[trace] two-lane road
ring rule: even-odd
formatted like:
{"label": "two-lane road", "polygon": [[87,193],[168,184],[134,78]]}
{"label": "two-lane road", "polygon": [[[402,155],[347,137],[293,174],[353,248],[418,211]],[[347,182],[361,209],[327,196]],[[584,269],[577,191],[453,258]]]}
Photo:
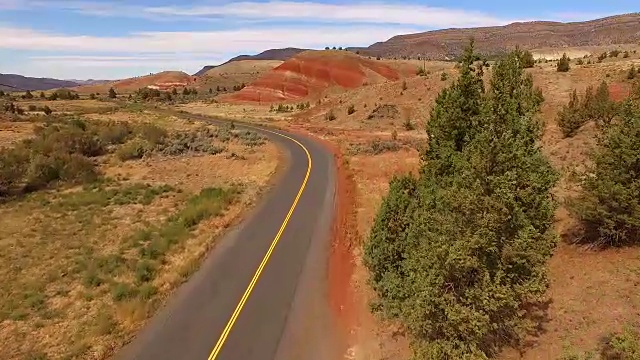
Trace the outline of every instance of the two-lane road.
{"label": "two-lane road", "polygon": [[[326,270],[331,222],[334,209],[335,174],[332,154],[318,144],[304,137],[272,129],[249,128],[262,133],[288,153],[287,167],[278,175],[278,179],[261,203],[239,226],[219,241],[198,272],[174,294],[166,306],[149,323],[128,346],[116,355],[116,359],[167,360],[187,359],[206,360],[236,359],[240,360],[299,359],[332,359],[328,352],[332,345],[331,322],[325,299]],[[215,123],[219,121],[199,116],[182,114],[178,116]],[[239,130],[249,125],[235,123]]]}

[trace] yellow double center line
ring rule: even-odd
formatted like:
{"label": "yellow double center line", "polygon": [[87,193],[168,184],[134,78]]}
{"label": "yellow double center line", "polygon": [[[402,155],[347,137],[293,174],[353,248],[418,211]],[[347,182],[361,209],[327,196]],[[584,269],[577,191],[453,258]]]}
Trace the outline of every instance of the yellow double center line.
{"label": "yellow double center line", "polygon": [[311,172],[312,160],[309,151],[305,146],[295,139],[286,135],[273,131],[260,128],[260,130],[269,132],[287,139],[295,143],[303,149],[306,154],[308,161],[308,165],[305,177],[292,205],[287,214],[279,230],[262,260],[252,279],[226,325],[215,346],[209,355],[208,360],[215,360],[219,354],[228,336],[243,308],[254,288],[271,256],[283,232],[286,227],[291,216],[305,188]]}

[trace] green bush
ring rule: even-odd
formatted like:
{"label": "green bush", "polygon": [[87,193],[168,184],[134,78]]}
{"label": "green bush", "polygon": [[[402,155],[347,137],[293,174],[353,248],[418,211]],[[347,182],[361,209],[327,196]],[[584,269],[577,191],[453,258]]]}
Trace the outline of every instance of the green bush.
{"label": "green bush", "polygon": [[92,130],[95,132],[98,138],[103,144],[110,145],[116,145],[125,143],[129,139],[133,133],[131,126],[126,122],[104,122],[94,126]]}
{"label": "green bush", "polygon": [[640,105],[628,101],[620,112],[620,119],[604,129],[604,134],[599,140],[599,146],[592,156],[593,165],[582,181],[583,194],[572,202],[571,208],[581,221],[584,232],[584,236],[576,240],[602,246],[620,246],[638,243],[640,231],[640,174],[637,170],[640,166]]}
{"label": "green bush", "polygon": [[519,49],[515,49],[518,55],[520,63],[523,68],[533,68],[535,64],[535,60],[532,53],[529,50],[521,51]]}
{"label": "green bush", "polygon": [[640,334],[634,328],[626,327],[621,334],[612,334],[606,337],[602,343],[602,347],[600,351],[600,355],[603,360],[633,360],[640,359]]}
{"label": "green bush", "polygon": [[637,73],[636,69],[634,65],[632,65],[628,72],[627,77],[628,80],[632,80],[635,79]]}
{"label": "green bush", "polygon": [[557,72],[568,72],[570,69],[570,60],[566,54],[566,52],[558,62],[557,67]]}
{"label": "green bush", "polygon": [[558,113],[557,122],[565,137],[572,137],[585,124],[590,121],[594,121],[598,126],[603,127],[608,126],[619,112],[616,103],[611,100],[607,83],[602,81],[594,95],[592,86],[586,89],[584,97],[580,100],[575,89],[572,94],[569,103]]}
{"label": "green bush", "polygon": [[448,74],[446,72],[442,72],[441,75],[440,79],[442,80],[440,81],[447,81],[448,79]]}
{"label": "green bush", "polygon": [[573,137],[579,129],[589,120],[583,110],[583,106],[580,102],[576,90],[574,90],[571,96],[569,103],[563,107],[563,109],[558,113],[557,122],[562,131],[564,137]]}
{"label": "green bush", "polygon": [[152,151],[152,148],[148,142],[142,139],[133,139],[118,148],[115,153],[118,159],[122,161],[132,160],[136,159],[140,159]]}
{"label": "green bush", "polygon": [[476,57],[471,47],[465,51],[460,78],[439,95],[429,121],[429,148],[425,151],[419,177],[406,176],[394,179],[377,215],[369,238],[364,247],[364,261],[371,274],[371,284],[377,295],[373,308],[391,319],[399,320],[411,338],[415,359],[485,359],[498,353],[501,347],[523,338],[534,325],[525,314],[542,300],[547,286],[546,262],[551,256],[556,240],[552,227],[555,206],[550,193],[558,177],[537,145],[542,133],[541,123],[534,118],[542,101],[541,93],[533,87],[532,77],[524,75],[517,52],[495,63],[490,90],[485,92],[480,77],[470,69]]}
{"label": "green bush", "polygon": [[139,126],[137,132],[141,137],[141,138],[145,140],[152,145],[156,145],[164,143],[165,139],[167,138],[168,134],[167,130],[154,124],[147,123]]}

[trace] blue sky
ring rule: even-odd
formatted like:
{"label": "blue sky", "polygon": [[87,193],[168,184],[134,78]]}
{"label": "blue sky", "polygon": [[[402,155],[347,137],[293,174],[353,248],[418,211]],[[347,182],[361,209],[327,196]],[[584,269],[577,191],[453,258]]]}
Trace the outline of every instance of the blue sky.
{"label": "blue sky", "polygon": [[327,46],[366,46],[400,34],[444,28],[501,25],[516,21],[540,20],[579,21],[617,14],[640,11],[638,0],[595,1],[585,0],[550,0],[522,1],[491,0],[367,1],[312,0],[305,1],[285,0],[278,1],[158,0],[0,0],[0,72],[67,79],[113,79],[141,75],[164,70],[181,70],[192,73],[207,64],[218,64],[237,54],[254,54],[269,48],[288,47],[323,48]]}

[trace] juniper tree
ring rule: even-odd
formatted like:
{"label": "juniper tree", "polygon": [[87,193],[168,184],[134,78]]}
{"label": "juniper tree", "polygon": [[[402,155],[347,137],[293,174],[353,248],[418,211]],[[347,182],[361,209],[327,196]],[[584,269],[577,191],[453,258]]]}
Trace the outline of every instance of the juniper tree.
{"label": "juniper tree", "polygon": [[620,117],[608,127],[603,129],[603,133],[598,140],[598,148],[592,155],[592,165],[582,181],[583,194],[571,203],[571,209],[581,221],[584,231],[584,237],[577,240],[591,243],[597,246],[617,246],[637,244],[640,233],[640,168],[640,103],[636,100],[628,100],[619,111]]}
{"label": "juniper tree", "polygon": [[473,52],[472,48],[465,53],[460,79],[440,94],[429,123],[430,139],[418,179],[407,176],[393,180],[375,221],[370,237],[365,245],[365,264],[371,272],[371,282],[377,296],[374,308],[390,318],[399,320],[411,336],[415,357],[421,359],[482,359],[496,353],[502,345],[520,340],[532,324],[523,316],[527,306],[540,300],[547,286],[545,264],[555,244],[555,237],[551,230],[554,206],[549,195],[557,176],[537,145],[541,132],[541,124],[534,118],[543,100],[540,91],[533,88],[531,76],[524,75],[517,52],[496,63],[490,89],[485,93],[481,82],[469,69]]}

